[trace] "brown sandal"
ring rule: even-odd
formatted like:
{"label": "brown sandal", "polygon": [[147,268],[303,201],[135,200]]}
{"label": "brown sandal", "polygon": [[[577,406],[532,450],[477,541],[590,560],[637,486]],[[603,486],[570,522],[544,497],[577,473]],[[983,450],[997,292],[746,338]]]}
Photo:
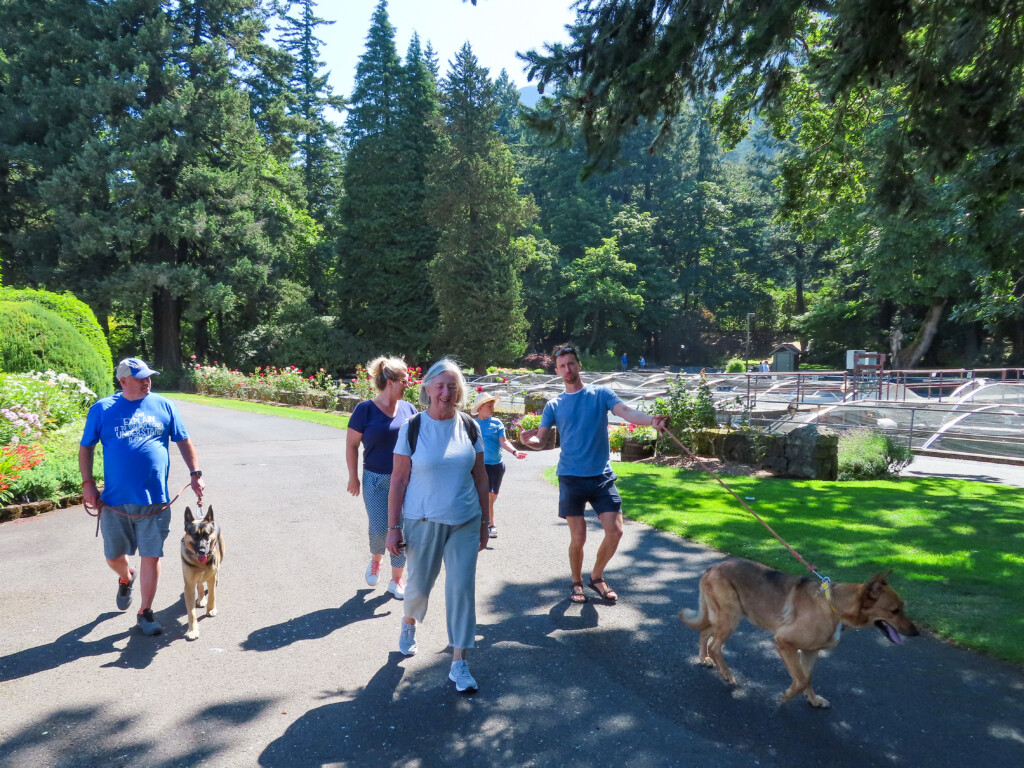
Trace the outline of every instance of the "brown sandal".
{"label": "brown sandal", "polygon": [[[590,579],[588,586],[592,589],[603,599],[613,603],[617,601],[617,593],[608,586],[603,578],[599,579]],[[598,585],[604,585],[605,589],[603,593],[598,587]]]}
{"label": "brown sandal", "polygon": [[570,602],[580,604],[588,602],[588,598],[583,589],[583,581],[573,581],[570,596]]}

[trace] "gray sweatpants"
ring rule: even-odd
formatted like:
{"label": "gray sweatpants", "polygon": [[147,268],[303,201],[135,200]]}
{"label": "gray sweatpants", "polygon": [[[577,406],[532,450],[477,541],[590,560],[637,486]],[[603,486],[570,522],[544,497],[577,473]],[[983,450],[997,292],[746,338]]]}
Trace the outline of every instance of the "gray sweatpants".
{"label": "gray sweatpants", "polygon": [[432,522],[421,518],[405,518],[403,531],[406,544],[407,580],[404,604],[404,615],[419,622],[423,621],[427,611],[430,592],[439,573],[443,561],[445,568],[445,591],[448,637],[453,648],[468,649],[475,647],[476,620],[475,613],[475,576],[479,545],[481,520],[475,516],[469,522],[455,526]]}

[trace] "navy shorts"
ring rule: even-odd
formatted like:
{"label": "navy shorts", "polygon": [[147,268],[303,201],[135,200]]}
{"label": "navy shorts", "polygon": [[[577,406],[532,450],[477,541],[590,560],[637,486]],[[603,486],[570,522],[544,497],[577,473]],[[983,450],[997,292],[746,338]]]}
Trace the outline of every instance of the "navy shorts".
{"label": "navy shorts", "polygon": [[485,464],[485,468],[488,478],[489,492],[495,495],[499,493],[503,478],[506,468],[504,463],[500,462],[496,464]]}
{"label": "navy shorts", "polygon": [[618,477],[610,471],[602,475],[594,476],[559,476],[559,517],[563,518],[583,516],[588,502],[598,515],[609,512],[621,513],[622,501],[614,482]]}

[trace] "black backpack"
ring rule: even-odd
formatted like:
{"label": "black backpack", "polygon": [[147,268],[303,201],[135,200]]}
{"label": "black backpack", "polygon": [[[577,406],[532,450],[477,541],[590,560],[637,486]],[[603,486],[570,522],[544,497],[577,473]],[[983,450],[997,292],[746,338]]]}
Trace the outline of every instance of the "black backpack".
{"label": "black backpack", "polygon": [[[479,429],[475,420],[467,413],[459,411],[458,414],[471,443],[474,447],[479,435]],[[408,439],[410,450],[410,455],[415,453],[421,421],[421,413],[418,413],[409,420]]]}

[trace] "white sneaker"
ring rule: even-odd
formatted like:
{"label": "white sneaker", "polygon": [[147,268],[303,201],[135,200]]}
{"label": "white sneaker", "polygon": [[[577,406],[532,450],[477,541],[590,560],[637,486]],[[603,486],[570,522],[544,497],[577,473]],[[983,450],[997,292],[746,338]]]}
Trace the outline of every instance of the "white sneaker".
{"label": "white sneaker", "polygon": [[397,580],[399,581],[392,580],[388,583],[387,592],[391,593],[397,600],[404,600],[405,592],[405,584],[404,579]]}
{"label": "white sneaker", "polygon": [[476,681],[471,674],[468,667],[468,663],[464,660],[452,661],[449,675],[449,679],[455,683],[456,690],[461,693],[474,693],[478,691],[478,686]]}
{"label": "white sneaker", "polygon": [[378,582],[381,565],[381,561],[371,560],[366,569],[365,574],[366,583],[371,586],[375,586]]}
{"label": "white sneaker", "polygon": [[415,637],[416,631],[416,625],[408,623],[402,620],[399,641],[399,649],[402,654],[406,656],[412,656],[416,654],[418,647]]}

